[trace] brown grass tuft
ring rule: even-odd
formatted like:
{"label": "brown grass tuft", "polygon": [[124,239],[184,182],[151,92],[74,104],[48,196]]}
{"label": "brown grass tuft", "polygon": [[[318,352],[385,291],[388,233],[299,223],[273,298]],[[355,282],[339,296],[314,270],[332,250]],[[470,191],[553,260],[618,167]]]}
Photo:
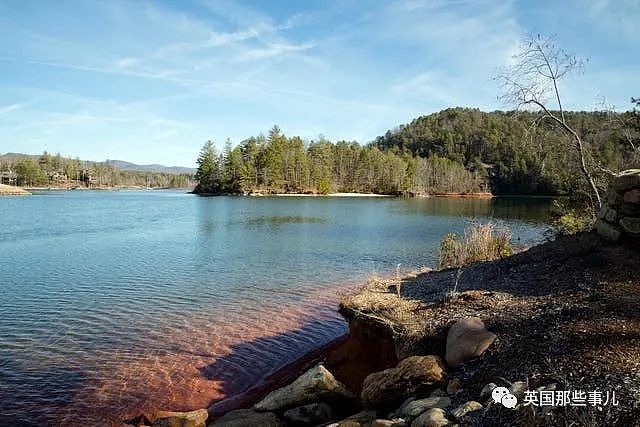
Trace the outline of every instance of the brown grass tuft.
{"label": "brown grass tuft", "polygon": [[440,250],[438,262],[440,268],[461,267],[470,263],[482,261],[490,261],[506,257],[513,253],[510,242],[511,234],[508,228],[504,226],[500,226],[492,222],[484,223],[473,222],[464,230],[464,234],[461,239],[454,233],[450,233],[440,242]]}

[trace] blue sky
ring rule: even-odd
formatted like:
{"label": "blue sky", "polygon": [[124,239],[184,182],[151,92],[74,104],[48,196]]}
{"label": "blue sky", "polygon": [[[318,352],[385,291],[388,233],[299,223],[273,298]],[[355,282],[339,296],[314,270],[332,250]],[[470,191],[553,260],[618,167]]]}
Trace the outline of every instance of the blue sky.
{"label": "blue sky", "polygon": [[257,1],[211,0],[148,2],[139,0],[69,1],[0,0],[0,153],[12,151],[39,153],[46,150],[93,160],[118,159],[144,163],[191,166],[203,142],[212,138],[220,147],[227,137],[235,143],[278,124],[286,133],[312,139],[322,134],[329,138],[367,142],[387,130],[421,115],[453,106],[470,106],[488,110],[504,108],[496,99],[499,90],[491,79],[497,67],[508,64],[521,36],[528,32],[556,35],[562,47],[589,60],[583,73],[560,86],[568,109],[594,110],[603,97],[619,110],[630,109],[629,96],[640,96],[640,3],[636,0],[531,1],[439,0],[341,0]]}

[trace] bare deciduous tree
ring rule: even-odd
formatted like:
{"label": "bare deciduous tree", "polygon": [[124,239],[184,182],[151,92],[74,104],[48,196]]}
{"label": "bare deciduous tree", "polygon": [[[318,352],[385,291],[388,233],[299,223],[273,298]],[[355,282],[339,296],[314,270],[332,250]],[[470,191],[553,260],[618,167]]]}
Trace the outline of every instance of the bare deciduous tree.
{"label": "bare deciduous tree", "polygon": [[537,35],[529,35],[522,42],[517,53],[513,57],[514,61],[512,65],[504,68],[496,77],[503,90],[501,100],[517,109],[529,108],[539,110],[542,115],[540,119],[547,119],[558,125],[571,139],[579,157],[581,172],[587,182],[599,208],[601,204],[600,194],[592,174],[587,165],[588,153],[580,134],[566,121],[565,114],[558,86],[558,82],[571,73],[582,69],[583,62],[577,57],[569,54],[555,43],[554,38]]}

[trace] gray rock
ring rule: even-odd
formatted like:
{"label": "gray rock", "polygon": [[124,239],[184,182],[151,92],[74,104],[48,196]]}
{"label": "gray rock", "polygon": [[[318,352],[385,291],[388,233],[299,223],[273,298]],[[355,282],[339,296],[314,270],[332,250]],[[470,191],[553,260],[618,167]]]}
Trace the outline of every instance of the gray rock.
{"label": "gray rock", "polygon": [[447,335],[445,359],[448,365],[452,367],[458,367],[466,362],[482,355],[493,342],[496,338],[496,335],[486,329],[484,324],[480,318],[476,317],[468,317],[459,320],[452,325],[449,330]]}
{"label": "gray rock", "polygon": [[448,382],[446,392],[450,395],[454,395],[458,393],[461,389],[462,384],[459,378],[453,378]]}
{"label": "gray rock", "polygon": [[491,382],[491,383],[486,384],[483,388],[480,393],[480,397],[491,396],[492,391],[498,386],[496,384]]}
{"label": "gray rock", "polygon": [[633,190],[627,191],[624,195],[623,199],[625,203],[640,204],[640,189],[635,189]]}
{"label": "gray rock", "polygon": [[445,411],[439,408],[434,408],[427,411],[421,415],[412,422],[411,427],[439,427],[448,425],[449,423],[445,415]]}
{"label": "gray rock", "polygon": [[298,378],[292,383],[282,388],[276,390],[270,393],[253,407],[258,411],[276,411],[304,405],[308,403],[319,401],[326,401],[331,402],[336,401],[353,399],[354,395],[347,390],[339,381],[337,381],[329,371],[321,365],[317,365]]}
{"label": "gray rock", "polygon": [[329,421],[333,418],[333,412],[331,408],[328,404],[322,402],[318,402],[291,409],[284,413],[284,418],[290,423],[295,426],[303,426],[323,424]]}
{"label": "gray rock", "polygon": [[607,204],[611,207],[616,208],[622,205],[623,201],[623,196],[617,192],[612,188],[610,188],[607,193]]}
{"label": "gray rock", "polygon": [[625,232],[636,235],[640,235],[640,218],[625,217],[620,220],[620,225]]}
{"label": "gray rock", "polygon": [[640,186],[640,169],[631,169],[622,172],[616,176],[613,180],[613,188],[617,191],[621,193],[632,189]]}
{"label": "gray rock", "polygon": [[620,230],[615,226],[607,222],[600,219],[596,222],[595,226],[596,230],[600,235],[609,240],[614,241],[618,241],[622,234]]}
{"label": "gray rock", "polygon": [[599,214],[599,218],[611,223],[615,223],[617,219],[618,215],[618,212],[614,209],[610,207],[605,205],[606,206],[603,206]]}
{"label": "gray rock", "polygon": [[448,397],[431,397],[427,398],[414,400],[407,400],[396,412],[394,416],[404,418],[412,418],[416,417],[430,409],[436,408],[445,409],[451,405],[451,399]]}
{"label": "gray rock", "polygon": [[475,411],[482,409],[483,405],[476,401],[467,401],[467,402],[455,408],[451,413],[456,420],[460,421],[468,414]]}
{"label": "gray rock", "polygon": [[152,427],[205,427],[205,423],[208,417],[208,411],[204,409],[187,412],[180,412],[160,411],[155,414],[153,420]]}
{"label": "gray rock", "polygon": [[430,393],[429,397],[440,397],[447,396],[447,392],[439,388],[434,390]]}
{"label": "gray rock", "polygon": [[283,425],[278,419],[275,414],[268,412],[257,412],[250,409],[242,409],[229,412],[219,419],[208,425],[208,427],[245,427],[250,426],[273,427],[279,427]]}

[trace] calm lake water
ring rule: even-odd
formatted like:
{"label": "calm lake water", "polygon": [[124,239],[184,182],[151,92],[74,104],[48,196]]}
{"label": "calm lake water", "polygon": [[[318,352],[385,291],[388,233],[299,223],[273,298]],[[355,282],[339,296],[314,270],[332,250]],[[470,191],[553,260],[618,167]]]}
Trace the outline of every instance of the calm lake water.
{"label": "calm lake water", "polygon": [[404,270],[433,265],[438,243],[446,233],[463,229],[466,218],[494,218],[510,225],[516,245],[542,239],[550,201],[544,199],[502,198],[491,200],[441,199],[266,197],[231,197],[201,198],[179,192],[157,191],[84,192],[43,192],[30,197],[0,199],[0,425],[39,422],[49,425],[73,425],[90,419],[93,426],[155,408],[183,410],[205,407],[212,401],[240,393],[289,362],[345,333],[346,325],[336,312],[337,292],[362,283],[368,275],[391,273],[399,262]]}

